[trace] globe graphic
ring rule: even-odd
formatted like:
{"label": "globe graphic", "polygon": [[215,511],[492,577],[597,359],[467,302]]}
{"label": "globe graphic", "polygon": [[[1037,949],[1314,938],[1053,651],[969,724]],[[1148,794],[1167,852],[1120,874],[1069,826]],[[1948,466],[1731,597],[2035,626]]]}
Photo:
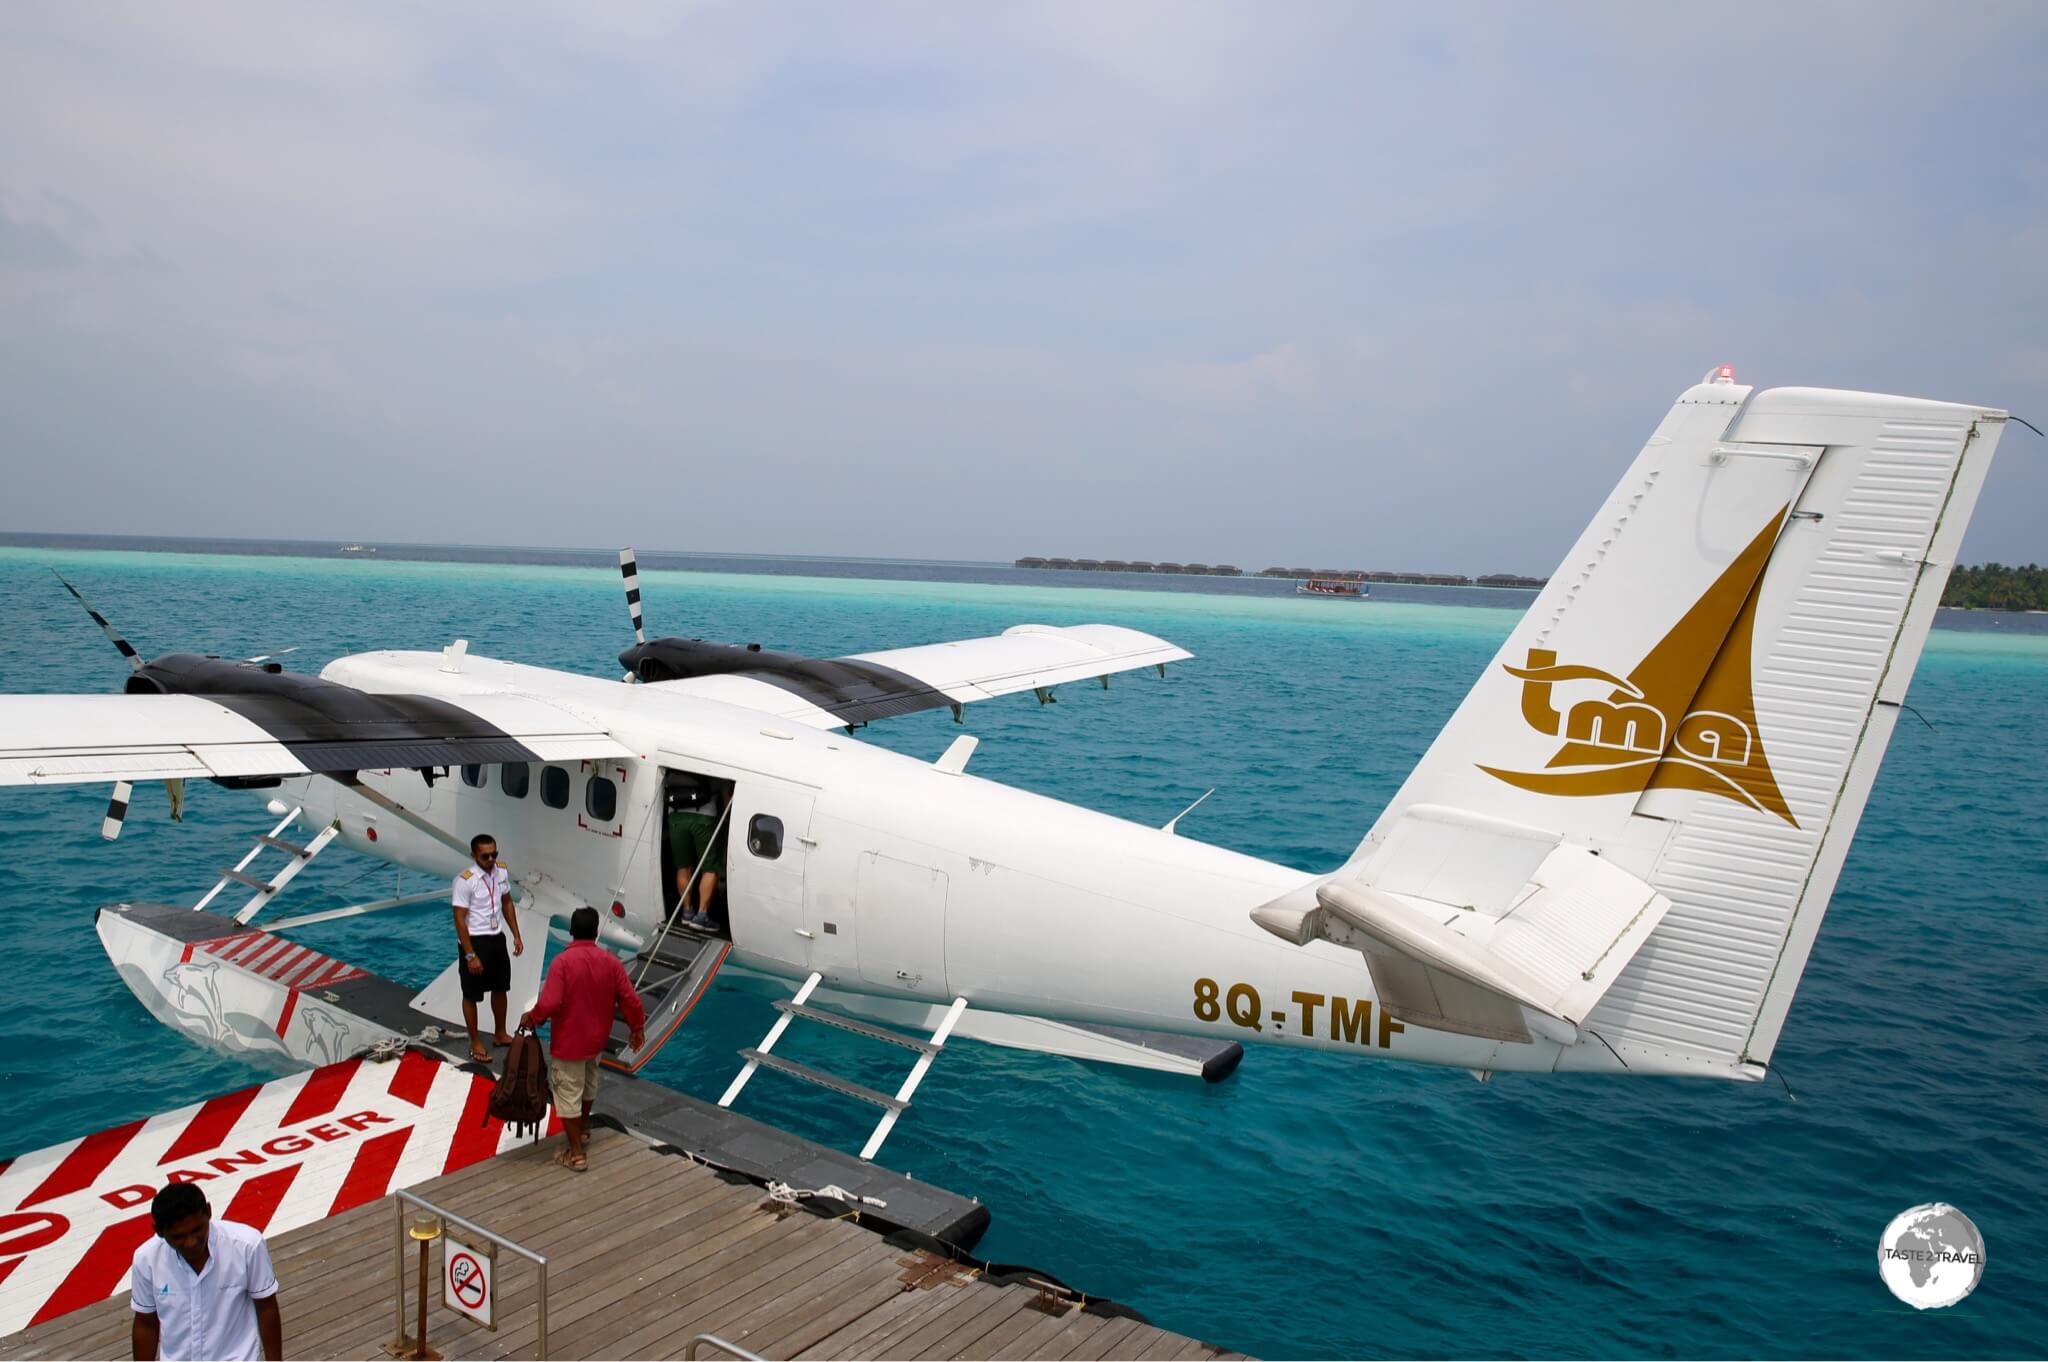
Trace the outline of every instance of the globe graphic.
{"label": "globe graphic", "polygon": [[1921,1310],[1951,1306],[1968,1295],[1982,1279],[1985,1259],[1983,1237],[1973,1222],[1959,1210],[1944,1202],[1917,1205],[1894,1218],[1882,1233],[1878,1252],[1880,1275],[1891,1291],[1901,1300]]}

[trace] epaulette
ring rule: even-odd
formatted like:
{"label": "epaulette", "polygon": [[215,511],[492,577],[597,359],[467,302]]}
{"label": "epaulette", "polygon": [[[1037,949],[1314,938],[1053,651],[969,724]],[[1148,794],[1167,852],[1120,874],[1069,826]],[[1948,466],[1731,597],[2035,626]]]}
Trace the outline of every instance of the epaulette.
{"label": "epaulette", "polygon": [[460,873],[458,878],[466,880],[472,877],[474,871],[466,869]]}

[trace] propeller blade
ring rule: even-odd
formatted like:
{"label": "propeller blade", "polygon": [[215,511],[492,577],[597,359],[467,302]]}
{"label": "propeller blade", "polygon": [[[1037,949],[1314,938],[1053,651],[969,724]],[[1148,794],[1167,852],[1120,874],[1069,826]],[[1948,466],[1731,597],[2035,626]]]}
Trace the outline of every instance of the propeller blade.
{"label": "propeller blade", "polygon": [[133,790],[132,782],[122,781],[114,785],[101,832],[103,839],[111,841],[118,838],[123,828]]}
{"label": "propeller blade", "polygon": [[636,644],[645,643],[645,638],[637,562],[634,551],[629,547],[620,549],[619,560]]}
{"label": "propeller blade", "polygon": [[272,653],[254,656],[243,660],[252,664],[260,664],[299,651],[299,646],[292,646]]}
{"label": "propeller blade", "polygon": [[50,570],[64,588],[75,598],[128,662],[133,670],[140,671],[144,664],[137,651],[123,636],[119,634],[102,614],[95,609],[77,589],[53,569]]}
{"label": "propeller blade", "polygon": [[[620,549],[619,561],[636,644],[645,644],[645,638],[640,590],[636,555],[630,547]],[[634,684],[638,678],[630,671],[621,678],[628,684]]]}

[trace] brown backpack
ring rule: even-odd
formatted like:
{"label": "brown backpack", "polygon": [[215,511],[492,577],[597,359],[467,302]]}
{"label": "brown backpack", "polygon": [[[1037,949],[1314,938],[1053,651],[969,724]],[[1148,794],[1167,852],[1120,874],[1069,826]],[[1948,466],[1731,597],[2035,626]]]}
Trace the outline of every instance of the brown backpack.
{"label": "brown backpack", "polygon": [[515,1036],[507,1052],[504,1069],[489,1098],[486,1120],[494,1118],[514,1128],[515,1134],[539,1134],[545,1124],[552,1099],[547,1057],[539,1037],[522,1028]]}

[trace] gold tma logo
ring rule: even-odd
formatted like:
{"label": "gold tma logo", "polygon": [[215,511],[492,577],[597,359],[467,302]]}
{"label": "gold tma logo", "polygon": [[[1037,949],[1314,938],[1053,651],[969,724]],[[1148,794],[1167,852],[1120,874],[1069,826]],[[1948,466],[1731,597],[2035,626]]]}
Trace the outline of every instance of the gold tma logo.
{"label": "gold tma logo", "polygon": [[[1522,666],[1505,665],[1506,672],[1521,680],[1521,715],[1536,732],[1564,740],[1543,771],[1512,771],[1481,765],[1489,775],[1535,793],[1572,797],[1635,793],[1658,788],[1693,790],[1723,796],[1798,826],[1772,773],[1757,726],[1751,680],[1751,645],[1758,586],[1784,512],[1782,508],[1715,582],[1625,678],[1591,665],[1561,664],[1554,650],[1531,647]],[[1560,709],[1560,688],[1578,687],[1582,696]]]}

